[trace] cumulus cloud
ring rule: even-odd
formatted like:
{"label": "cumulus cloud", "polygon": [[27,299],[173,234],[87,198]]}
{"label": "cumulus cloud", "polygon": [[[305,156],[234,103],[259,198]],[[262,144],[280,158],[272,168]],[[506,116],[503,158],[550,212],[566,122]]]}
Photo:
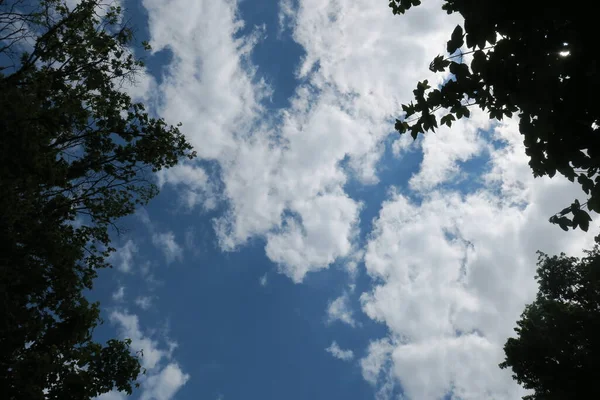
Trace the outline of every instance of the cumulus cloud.
{"label": "cumulus cloud", "polygon": [[344,350],[340,348],[336,341],[333,341],[331,345],[328,348],[324,349],[334,357],[343,361],[349,361],[353,359],[354,358],[354,354],[352,350]]}
{"label": "cumulus cloud", "polygon": [[[384,7],[374,7],[370,1],[300,1],[297,8],[287,1],[281,4],[280,23],[307,52],[299,64],[298,75],[305,82],[296,89],[289,108],[269,116],[261,103],[272,91],[258,76],[248,56],[262,34],[260,29],[245,37],[236,35],[244,25],[237,15],[236,3],[228,1],[197,1],[177,0],[167,4],[157,0],[144,0],[150,19],[151,44],[156,51],[168,48],[174,55],[158,92],[161,114],[169,120],[183,122],[183,130],[196,148],[200,159],[219,162],[221,186],[216,195],[204,170],[198,166],[187,166],[162,175],[160,183],[180,186],[187,205],[203,203],[207,193],[227,201],[228,211],[214,222],[221,249],[232,251],[257,235],[266,239],[266,255],[279,266],[280,270],[299,283],[308,272],[319,270],[353,253],[361,204],[348,196],[344,189],[349,179],[357,179],[366,184],[377,183],[377,163],[384,149],[384,141],[391,132],[390,119],[398,113],[401,100],[409,94],[414,82],[437,50],[431,43],[441,43],[446,28],[450,28],[454,20],[432,10],[439,2],[418,7],[409,23],[401,23]],[[400,69],[397,65],[401,60],[405,63]]]}
{"label": "cumulus cloud", "polygon": [[469,399],[487,398],[510,399],[523,395],[522,389],[512,380],[509,371],[499,369],[497,365],[503,360],[502,348],[525,304],[532,300],[537,289],[534,279],[536,259],[535,251],[539,249],[553,254],[562,251],[575,255],[591,243],[591,237],[581,232],[564,232],[548,224],[548,217],[579,193],[577,186],[563,179],[534,179],[527,167],[527,160],[514,120],[496,126],[492,133],[495,141],[504,143],[503,149],[493,152],[489,172],[481,178],[488,184],[480,190],[466,195],[450,191],[430,191],[419,205],[397,191],[383,205],[367,246],[365,264],[368,272],[375,281],[375,287],[361,296],[363,310],[371,318],[386,324],[397,343],[390,348],[388,342],[374,342],[362,364],[365,378],[374,383],[386,356],[391,365],[389,370],[400,383],[407,397],[413,399],[438,399],[452,391],[454,398]]}
{"label": "cumulus cloud", "polygon": [[442,183],[448,183],[460,177],[461,169],[459,163],[466,161],[476,156],[485,155],[489,149],[487,141],[481,136],[481,132],[489,129],[491,125],[488,115],[478,109],[474,109],[470,119],[462,119],[454,123],[451,129],[443,125],[433,133],[425,134],[421,144],[423,156],[423,161],[418,172],[411,177],[409,181],[410,188],[419,192],[426,193]]}
{"label": "cumulus cloud", "polygon": [[142,366],[147,369],[153,369],[158,366],[162,359],[168,355],[167,351],[159,348],[159,343],[143,334],[140,327],[139,320],[137,315],[119,311],[113,311],[110,315],[110,319],[113,323],[118,324],[120,336],[131,339],[132,340],[131,347],[134,352],[142,351],[143,355],[141,362]]}
{"label": "cumulus cloud", "polygon": [[165,257],[167,263],[171,263],[176,260],[182,261],[183,257],[183,250],[181,246],[176,242],[174,233],[170,231],[162,233],[156,233],[152,235],[152,241],[154,245],[160,249],[163,253]]}
{"label": "cumulus cloud", "polygon": [[138,251],[138,247],[133,240],[129,239],[125,243],[122,247],[118,247],[115,252],[110,255],[109,261],[118,268],[121,272],[128,273],[132,272],[133,264],[133,260],[135,255]]}
{"label": "cumulus cloud", "polygon": [[[416,81],[426,78],[435,85],[443,79],[426,71],[429,61],[445,48],[444,44],[458,19],[441,11],[441,0],[426,2],[402,18],[394,17],[387,8],[367,0],[306,0],[281,2],[280,24],[306,52],[296,71],[300,81],[288,108],[270,115],[263,105],[271,90],[259,77],[248,56],[263,33],[260,28],[245,36],[238,35],[244,27],[233,1],[143,0],[150,19],[151,44],[156,51],[169,50],[173,57],[155,93],[161,114],[170,121],[182,121],[185,133],[198,152],[199,160],[159,176],[159,184],[177,186],[186,205],[210,208],[212,201],[222,200],[227,210],[213,221],[220,248],[231,252],[256,237],[266,240],[265,253],[294,282],[341,259],[353,265],[362,203],[347,194],[347,183],[355,180],[366,186],[378,183],[378,164],[402,103],[409,100]],[[388,326],[389,337],[373,341],[361,363],[364,378],[377,386],[379,398],[389,396],[393,382],[400,382],[407,399],[435,399],[452,392],[455,398],[517,398],[523,391],[497,365],[502,359],[502,347],[525,303],[535,294],[535,250],[576,254],[591,241],[580,232],[562,233],[547,223],[548,217],[571,201],[577,187],[559,178],[533,180],[514,120],[492,126],[481,113],[473,112],[473,117],[420,139],[415,145],[406,135],[391,146],[400,159],[412,148],[423,152],[423,160],[404,193],[397,189],[382,206],[364,253],[365,266],[375,285],[360,296],[365,315]],[[470,194],[444,189],[444,184],[462,179],[461,163],[479,156],[491,158],[484,171],[469,171],[482,187]],[[333,301],[327,312],[346,323],[353,320],[347,303]],[[209,176],[204,163],[217,163],[218,176]],[[328,351],[345,352],[334,341]],[[491,129],[492,141],[482,133]],[[171,260],[181,253],[173,250]]]}
{"label": "cumulus cloud", "polygon": [[180,198],[183,204],[186,208],[190,209],[197,205],[201,205],[204,210],[208,211],[215,208],[218,201],[216,184],[211,179],[203,167],[195,166],[187,163],[185,164],[179,164],[172,168],[161,170],[157,175],[159,188],[163,186],[167,183],[180,188]]}
{"label": "cumulus cloud", "polygon": [[170,363],[162,369],[159,373],[149,376],[142,384],[142,393],[140,397],[141,400],[167,400],[172,399],[176,392],[189,380],[190,376],[182,371],[180,367],[177,363]]}
{"label": "cumulus cloud", "polygon": [[385,338],[373,341],[369,344],[367,356],[361,359],[360,362],[363,378],[371,384],[376,385],[380,379],[381,375],[384,374],[387,369],[386,365],[388,364],[389,357],[394,347],[388,338]]}
{"label": "cumulus cloud", "polygon": [[354,319],[352,310],[349,303],[350,299],[347,293],[345,293],[331,302],[330,302],[327,308],[327,319],[329,323],[336,321],[340,321],[344,323],[353,327],[356,325],[356,321]]}
{"label": "cumulus cloud", "polygon": [[[172,353],[178,345],[165,337],[166,348],[160,345],[158,341],[147,336],[142,332],[137,315],[121,311],[113,311],[110,315],[110,320],[118,325],[120,337],[131,339],[131,350],[142,354],[141,363],[142,367],[146,369],[146,375],[141,377],[141,392],[140,399],[147,400],[171,400],[176,393],[190,378],[189,374],[183,372],[179,364],[173,358]],[[119,397],[110,397],[121,395],[112,391],[105,400],[119,399]]]}

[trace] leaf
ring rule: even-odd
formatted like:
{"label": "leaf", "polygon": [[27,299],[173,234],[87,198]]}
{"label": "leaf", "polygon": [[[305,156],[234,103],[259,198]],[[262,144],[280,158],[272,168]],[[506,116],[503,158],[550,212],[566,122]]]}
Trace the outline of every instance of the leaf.
{"label": "leaf", "polygon": [[557,222],[561,228],[562,229],[565,231],[568,231],[568,227],[573,225],[572,221],[570,220],[566,217],[562,217],[558,218]]}
{"label": "leaf", "polygon": [[413,126],[411,130],[411,137],[415,140],[417,139],[419,131],[416,127],[417,126]]}
{"label": "leaf", "polygon": [[408,117],[414,114],[415,112],[415,107],[412,103],[410,104],[402,104],[402,110],[406,113],[406,117]]}
{"label": "leaf", "polygon": [[590,178],[583,174],[580,174],[577,179],[578,181],[582,186],[583,191],[587,194],[591,193],[589,192],[595,187],[594,183]]}
{"label": "leaf", "polygon": [[574,215],[573,220],[573,227],[576,228],[579,224],[579,226],[583,231],[587,232],[589,228],[589,223],[592,219],[586,211],[580,209],[572,211]]}
{"label": "leaf", "polygon": [[568,207],[567,207],[562,210],[561,210],[559,214],[562,216],[564,216],[571,212],[571,206],[570,206]]}
{"label": "leaf", "polygon": [[417,87],[419,90],[424,92],[426,90],[430,88],[429,83],[428,85],[428,80],[425,80],[421,82],[418,82]]}
{"label": "leaf", "polygon": [[442,95],[440,91],[441,90],[435,89],[428,94],[427,103],[427,104],[430,110],[440,105],[442,99]]}
{"label": "leaf", "polygon": [[450,63],[450,61],[446,59],[441,55],[437,55],[434,59],[430,64],[429,69],[433,72],[443,72],[445,69]]}
{"label": "leaf", "polygon": [[483,70],[486,62],[486,58],[485,53],[481,50],[477,50],[473,55],[473,59],[471,63],[471,70],[475,73],[481,73]]}
{"label": "leaf", "polygon": [[408,125],[406,122],[396,119],[395,126],[395,130],[396,130],[401,134],[405,133],[407,131]]}
{"label": "leaf", "polygon": [[451,39],[447,42],[447,53],[452,54],[461,47],[463,46],[464,42],[463,28],[459,25],[457,25],[451,35]]}
{"label": "leaf", "polygon": [[444,116],[443,116],[440,121],[442,125],[446,125],[451,128],[452,122],[453,121],[457,120],[456,119],[453,114],[448,114]]}

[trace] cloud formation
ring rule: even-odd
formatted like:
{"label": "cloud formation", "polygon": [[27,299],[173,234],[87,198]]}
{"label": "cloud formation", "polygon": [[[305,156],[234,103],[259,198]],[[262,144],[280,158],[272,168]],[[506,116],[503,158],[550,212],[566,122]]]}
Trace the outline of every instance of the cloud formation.
{"label": "cloud formation", "polygon": [[352,350],[345,350],[339,347],[339,346],[336,341],[333,341],[331,345],[328,348],[324,349],[334,357],[343,361],[350,361],[354,358],[354,354]]}
{"label": "cloud formation", "polygon": [[138,247],[133,240],[128,239],[123,246],[117,248],[115,252],[110,255],[109,260],[112,264],[116,266],[121,272],[128,273],[132,273],[133,264],[133,260],[135,255],[138,251]]}
{"label": "cloud formation", "polygon": [[117,302],[121,302],[124,300],[125,292],[125,286],[121,285],[117,288],[117,289],[111,296],[113,301]]}
{"label": "cloud formation", "polygon": [[175,261],[182,261],[183,257],[183,249],[176,241],[174,233],[171,231],[161,233],[154,233],[152,236],[152,241],[154,245],[162,251],[165,257],[166,262],[169,264]]}
{"label": "cloud formation", "polygon": [[[121,337],[131,339],[131,350],[142,354],[141,365],[147,370],[146,375],[140,377],[141,385],[141,392],[140,399],[147,400],[171,400],[177,392],[189,379],[190,375],[183,372],[180,366],[173,358],[173,351],[178,345],[166,338],[167,348],[160,346],[158,341],[147,336],[141,331],[138,316],[124,311],[113,311],[110,315],[110,320],[117,325]],[[100,398],[104,400],[119,400],[121,393],[111,392]]]}
{"label": "cloud formation", "polygon": [[[153,95],[160,114],[170,121],[183,121],[183,130],[198,152],[200,159],[159,175],[159,185],[175,185],[185,206],[211,210],[222,204],[226,210],[213,219],[220,249],[232,252],[255,237],[265,241],[265,253],[281,272],[297,282],[337,261],[352,261],[359,252],[359,224],[364,204],[348,195],[347,184],[357,182],[364,187],[379,183],[380,161],[402,102],[409,100],[416,81],[426,78],[437,84],[441,78],[426,72],[429,61],[444,49],[444,44],[458,19],[440,10],[441,1],[428,1],[402,18],[394,17],[386,7],[367,0],[317,0],[283,1],[280,14],[281,34],[288,31],[306,52],[297,69],[298,85],[287,109],[274,112],[265,106],[272,89],[260,77],[249,56],[265,30],[260,27],[245,31],[234,1],[144,0],[150,22],[151,44],[155,51],[169,50],[173,57]],[[463,399],[513,399],[524,393],[506,372],[496,366],[502,359],[502,347],[524,305],[535,294],[535,250],[576,254],[591,241],[580,232],[563,233],[546,223],[549,216],[571,202],[577,187],[561,179],[532,179],[515,121],[492,125],[482,113],[473,112],[473,117],[428,135],[414,143],[406,136],[395,141],[391,148],[401,162],[410,150],[422,151],[423,160],[404,188],[393,189],[373,223],[363,262],[373,286],[360,296],[363,313],[388,327],[389,336],[373,339],[360,363],[364,378],[375,386],[378,398],[390,396],[394,385],[400,384],[407,399],[437,399],[449,395]],[[167,263],[182,258],[182,251],[171,232],[153,235],[153,242],[164,250]],[[346,296],[329,303],[327,317],[354,326],[355,320]],[[158,375],[152,382],[186,382],[175,366],[162,377]],[[334,343],[326,350],[338,358],[353,359],[354,353]],[[463,164],[478,157],[490,160],[477,170],[466,171]],[[210,173],[206,163],[218,166]]]}
{"label": "cloud formation", "polygon": [[135,304],[144,310],[148,310],[152,305],[152,303],[153,297],[149,296],[137,296],[135,300]]}
{"label": "cloud formation", "polygon": [[349,297],[347,293],[345,293],[331,302],[330,302],[327,308],[327,320],[330,324],[335,321],[339,321],[348,325],[352,327],[356,326],[356,322],[353,316],[353,312],[349,302]]}
{"label": "cloud formation", "polygon": [[[158,90],[161,115],[172,121],[182,121],[184,131],[198,152],[200,160],[218,162],[221,185],[211,185],[204,169],[198,166],[186,166],[161,175],[161,183],[187,187],[182,192],[188,205],[202,203],[206,192],[227,202],[228,210],[214,222],[222,250],[234,250],[256,235],[266,240],[265,254],[296,282],[302,281],[307,273],[328,267],[334,261],[351,256],[356,249],[357,226],[362,204],[348,196],[344,187],[351,178],[370,185],[377,183],[377,164],[391,129],[390,120],[399,112],[400,96],[406,96],[423,69],[410,67],[425,65],[434,54],[431,44],[440,42],[442,29],[453,22],[453,18],[439,18],[440,13],[430,15],[430,5],[421,6],[409,24],[399,24],[385,7],[373,7],[370,1],[300,1],[297,9],[285,2],[282,7],[281,21],[307,53],[298,68],[298,77],[304,81],[295,91],[289,108],[269,115],[263,104],[272,89],[257,77],[257,69],[247,57],[263,33],[259,27],[247,36],[236,35],[243,27],[233,1],[176,1],[166,4],[157,0],[144,0],[150,19],[151,44],[154,50],[170,49],[174,57]],[[399,60],[410,60],[401,68],[397,67]],[[223,188],[215,195],[214,187]]]}
{"label": "cloud formation", "polygon": [[504,144],[503,148],[493,152],[488,173],[481,177],[487,183],[482,189],[468,194],[440,189],[428,192],[419,204],[397,190],[383,205],[367,246],[364,265],[375,283],[373,289],[361,295],[362,309],[371,318],[386,324],[395,342],[375,341],[362,363],[364,378],[373,383],[388,361],[388,372],[401,383],[404,393],[411,399],[439,399],[452,391],[453,398],[468,399],[492,398],[497,399],[512,399],[522,395],[523,391],[512,379],[509,371],[499,369],[497,364],[504,360],[502,348],[525,304],[533,299],[537,288],[534,280],[536,259],[535,251],[539,249],[552,254],[564,251],[570,254],[578,254],[591,243],[591,237],[581,232],[563,232],[547,222],[548,217],[579,193],[577,186],[563,179],[532,179],[515,121],[509,121],[495,127],[492,134],[494,140]]}

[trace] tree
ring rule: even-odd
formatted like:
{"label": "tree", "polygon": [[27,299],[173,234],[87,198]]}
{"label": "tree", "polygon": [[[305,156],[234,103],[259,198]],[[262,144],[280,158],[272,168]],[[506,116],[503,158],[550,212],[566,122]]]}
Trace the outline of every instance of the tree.
{"label": "tree", "polygon": [[[583,205],[577,201],[551,218],[551,222],[556,223],[564,230],[579,228],[587,232],[591,218],[584,208],[600,213],[600,99],[597,95],[600,84],[596,38],[596,16],[583,9],[536,0],[524,3],[514,0],[499,2],[463,0],[445,0],[442,7],[448,14],[459,13],[464,17],[464,27],[458,24],[447,44],[447,55],[438,55],[429,66],[432,71],[452,75],[440,87],[432,88],[427,81],[419,82],[413,93],[416,101],[402,105],[404,116],[396,121],[395,128],[402,134],[408,132],[416,139],[419,133],[436,130],[439,124],[452,125],[453,121],[470,115],[470,107],[476,106],[488,113],[491,120],[518,115],[520,119],[519,127],[534,176],[553,176],[558,172],[574,182],[575,178],[589,197]],[[390,0],[389,4],[394,14],[403,14],[412,7],[421,4],[420,0]]]}
{"label": "tree", "polygon": [[600,250],[597,245],[592,251],[586,251],[586,256],[580,259],[563,255],[550,257],[540,252],[537,275],[539,290],[535,301],[526,307],[515,329],[518,337],[508,339],[504,347],[506,358],[500,368],[512,368],[514,378],[526,388],[534,390],[534,394],[524,397],[524,399],[537,400],[592,398],[600,398],[600,389],[596,382],[597,373],[600,369]]}
{"label": "tree", "polygon": [[93,330],[100,322],[99,305],[88,301],[82,291],[91,289],[98,269],[109,266],[107,258],[111,251],[109,230],[118,218],[132,213],[137,205],[144,204],[158,193],[150,173],[174,165],[183,157],[193,158],[195,154],[179,129],[149,115],[141,103],[134,103],[122,88],[132,83],[142,64],[131,51],[132,29],[122,23],[122,9],[96,0],[83,0],[71,10],[65,0],[0,0],[0,198],[0,391],[6,399],[90,399],[114,388],[130,393],[140,370],[139,359],[129,351],[129,341],[109,340],[105,345],[93,341]]}

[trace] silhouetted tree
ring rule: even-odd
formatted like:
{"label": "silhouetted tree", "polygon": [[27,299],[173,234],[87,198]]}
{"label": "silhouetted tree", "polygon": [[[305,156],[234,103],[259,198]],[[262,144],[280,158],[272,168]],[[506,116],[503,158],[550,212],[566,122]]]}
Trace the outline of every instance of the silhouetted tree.
{"label": "silhouetted tree", "polygon": [[508,339],[504,348],[507,359],[499,366],[512,369],[514,378],[527,389],[531,389],[535,392],[523,399],[538,400],[600,398],[600,388],[597,384],[597,375],[600,368],[600,251],[597,245],[592,251],[587,251],[585,257],[580,259],[563,255],[550,257],[540,252],[538,273],[539,291],[535,301],[526,307],[515,329],[518,337]]}
{"label": "silhouetted tree", "polygon": [[[583,8],[537,0],[524,2],[513,0],[501,1],[445,0],[442,7],[448,14],[459,13],[464,17],[464,25],[455,27],[447,44],[447,55],[437,56],[430,65],[431,71],[452,74],[440,87],[432,88],[427,81],[419,82],[414,92],[415,101],[402,106],[405,115],[396,121],[396,128],[401,134],[409,131],[414,139],[420,133],[436,130],[439,124],[452,125],[453,121],[470,115],[469,107],[476,106],[487,112],[490,118],[518,115],[530,166],[535,176],[553,176],[558,172],[572,181],[577,180],[589,198],[583,205],[577,201],[551,218],[551,222],[559,224],[563,230],[579,227],[587,232],[591,218],[584,208],[600,213],[600,98],[597,94],[600,88],[599,61],[597,48],[596,15]],[[421,0],[392,0],[388,3],[394,14],[404,14],[410,7],[420,5]]]}
{"label": "silhouetted tree", "polygon": [[129,393],[140,371],[139,359],[130,353],[128,341],[110,340],[105,344],[96,343],[91,336],[100,319],[98,303],[89,303],[82,291],[91,288],[98,269],[108,266],[106,259],[111,252],[109,230],[118,218],[132,213],[138,204],[143,204],[156,195],[157,190],[150,177],[151,172],[175,165],[181,157],[193,157],[194,153],[179,129],[147,114],[142,103],[136,103],[122,90],[124,84],[130,84],[142,64],[131,51],[132,30],[122,24],[122,9],[93,0],[83,0],[71,10],[63,0],[0,0],[0,359],[0,392],[5,399],[89,399],[114,388]]}

